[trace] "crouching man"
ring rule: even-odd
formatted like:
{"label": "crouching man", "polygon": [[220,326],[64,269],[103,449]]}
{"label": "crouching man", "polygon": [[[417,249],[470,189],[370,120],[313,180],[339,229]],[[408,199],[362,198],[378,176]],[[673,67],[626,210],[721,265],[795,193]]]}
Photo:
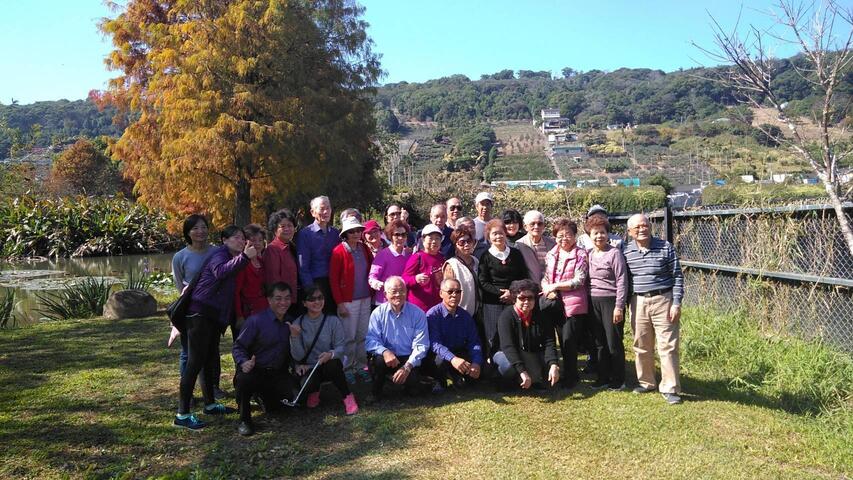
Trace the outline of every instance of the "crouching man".
{"label": "crouching man", "polygon": [[440,295],[442,302],[431,308],[427,313],[430,343],[430,350],[426,359],[424,368],[436,381],[433,391],[440,394],[446,387],[448,375],[453,381],[454,386],[460,386],[470,378],[475,379],[479,378],[483,361],[482,350],[476,325],[471,315],[464,309],[459,306],[462,292],[459,281],[452,279],[446,279],[441,284]]}
{"label": "crouching man", "polygon": [[251,415],[250,400],[255,393],[259,395],[267,411],[272,411],[282,408],[281,400],[293,398],[292,378],[289,372],[290,354],[290,334],[298,334],[298,327],[291,325],[291,320],[286,314],[292,303],[291,290],[287,283],[279,282],[270,286],[267,292],[269,308],[249,317],[245,322],[239,336],[233,345],[232,354],[237,366],[234,382],[240,413],[240,421],[238,432],[242,435],[252,435],[254,431]]}

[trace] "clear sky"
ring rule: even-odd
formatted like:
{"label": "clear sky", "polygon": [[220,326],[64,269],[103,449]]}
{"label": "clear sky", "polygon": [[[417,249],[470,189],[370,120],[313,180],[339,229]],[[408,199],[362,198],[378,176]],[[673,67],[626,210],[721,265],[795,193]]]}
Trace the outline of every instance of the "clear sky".
{"label": "clear sky", "polygon": [[[766,26],[773,22],[762,12],[768,12],[773,0],[602,0],[596,1],[552,0],[360,0],[366,8],[365,18],[371,25],[369,31],[386,72],[382,82],[421,81],[461,73],[473,79],[504,69],[548,70],[557,76],[566,65],[578,70],[614,70],[621,67],[662,69],[668,71],[714,63],[690,44],[712,45],[709,12],[725,27],[733,26],[742,10],[743,22]],[[102,63],[111,45],[97,30],[98,20],[112,14],[100,0],[0,0],[0,102],[8,104],[15,98],[21,105],[40,100],[83,99],[91,89],[104,89],[111,74]],[[795,53],[789,48],[780,48],[777,54],[784,57]]]}

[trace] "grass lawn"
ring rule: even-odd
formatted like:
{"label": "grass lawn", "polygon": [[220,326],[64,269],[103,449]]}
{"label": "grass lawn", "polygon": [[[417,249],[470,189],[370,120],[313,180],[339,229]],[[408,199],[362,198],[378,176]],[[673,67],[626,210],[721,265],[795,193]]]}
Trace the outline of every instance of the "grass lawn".
{"label": "grass lawn", "polygon": [[[336,390],[324,388],[322,405],[315,411],[294,410],[277,417],[256,414],[257,435],[244,440],[236,434],[237,417],[216,419],[201,433],[171,428],[177,398],[177,350],[164,348],[168,329],[164,317],[139,320],[109,321],[101,319],[47,323],[0,333],[0,477],[59,478],[102,477],[231,478],[283,477],[318,478],[666,478],[847,478],[853,475],[853,441],[849,397],[831,413],[800,413],[782,408],[773,396],[738,388],[730,374],[714,367],[716,360],[686,355],[682,366],[685,404],[668,407],[658,394],[636,395],[629,392],[593,392],[586,383],[571,393],[554,392],[541,395],[499,394],[487,386],[425,399],[407,399],[393,395],[380,409],[362,404],[362,412],[347,418]],[[685,349],[694,325],[710,321],[697,310],[689,310],[684,320]],[[223,340],[223,386],[228,390],[233,369],[226,336]],[[365,399],[366,389],[359,384],[357,396]]]}

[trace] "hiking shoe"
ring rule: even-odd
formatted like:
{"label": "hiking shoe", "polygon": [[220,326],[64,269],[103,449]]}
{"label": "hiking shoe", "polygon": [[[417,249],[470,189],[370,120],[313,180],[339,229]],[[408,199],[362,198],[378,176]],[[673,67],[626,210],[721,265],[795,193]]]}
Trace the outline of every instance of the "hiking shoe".
{"label": "hiking shoe", "polygon": [[356,378],[354,373],[350,371],[346,371],[348,372],[345,372],[345,377],[348,384],[353,385],[356,383]]}
{"label": "hiking shoe", "polygon": [[203,413],[207,415],[223,415],[235,413],[237,411],[234,408],[225,406],[219,403],[217,403],[204,407]]}
{"label": "hiking shoe", "polygon": [[242,436],[250,436],[254,434],[254,429],[252,424],[248,422],[241,421],[238,427],[238,433]]}
{"label": "hiking shoe", "polygon": [[598,380],[591,385],[590,388],[594,390],[601,390],[609,386],[609,382],[605,381]]}
{"label": "hiking shoe", "polygon": [[436,381],[432,387],[431,392],[432,394],[436,394],[437,395],[442,394],[445,392],[446,388],[443,383],[444,382],[438,381]]}
{"label": "hiking shoe", "polygon": [[205,427],[206,424],[198,419],[195,415],[190,414],[190,415],[182,419],[176,416],[173,422],[173,426],[186,428],[193,431],[198,431]]}
{"label": "hiking shoe", "polygon": [[314,392],[309,394],[307,398],[306,405],[309,408],[316,408],[320,403],[320,392],[318,391],[319,392]]}
{"label": "hiking shoe", "polygon": [[351,393],[345,397],[344,396],[343,402],[345,406],[345,410],[347,415],[353,415],[358,412],[359,408],[355,399],[354,395]]}
{"label": "hiking shoe", "polygon": [[656,388],[652,387],[650,387],[638,386],[631,391],[636,394],[650,393],[656,391]]}
{"label": "hiking shoe", "polygon": [[674,393],[662,393],[662,397],[665,399],[668,404],[673,405],[682,403],[682,400],[680,396]]}
{"label": "hiking shoe", "polygon": [[229,395],[218,386],[215,386],[213,390],[214,390],[214,399],[216,400],[220,400],[227,397]]}
{"label": "hiking shoe", "polygon": [[608,387],[607,387],[609,391],[623,391],[626,389],[626,385],[624,383],[620,385],[608,385]]}
{"label": "hiking shoe", "polygon": [[366,369],[361,369],[357,371],[357,374],[361,381],[365,383],[370,383],[372,382],[372,378],[368,370],[365,368]]}

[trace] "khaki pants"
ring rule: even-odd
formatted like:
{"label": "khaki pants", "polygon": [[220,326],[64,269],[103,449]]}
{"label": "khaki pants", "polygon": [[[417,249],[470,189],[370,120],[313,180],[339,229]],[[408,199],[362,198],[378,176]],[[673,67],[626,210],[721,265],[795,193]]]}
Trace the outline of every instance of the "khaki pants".
{"label": "khaki pants", "polygon": [[637,375],[640,386],[647,388],[654,388],[656,384],[654,354],[655,342],[661,365],[661,381],[659,387],[660,393],[681,393],[679,370],[680,323],[672,323],[667,319],[669,310],[672,304],[672,292],[650,297],[638,295],[633,295],[631,301],[631,323],[634,334],[633,349],[636,357],[635,362]]}

